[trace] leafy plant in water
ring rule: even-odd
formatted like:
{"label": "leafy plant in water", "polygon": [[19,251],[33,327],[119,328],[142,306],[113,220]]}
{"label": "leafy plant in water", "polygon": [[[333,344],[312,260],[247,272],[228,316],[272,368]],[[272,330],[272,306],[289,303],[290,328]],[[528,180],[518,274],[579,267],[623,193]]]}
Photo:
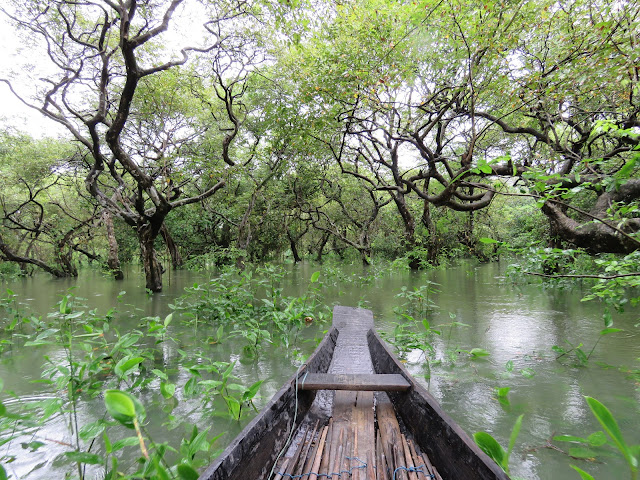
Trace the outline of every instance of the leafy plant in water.
{"label": "leafy plant in water", "polygon": [[612,276],[613,278],[604,278],[595,282],[591,287],[591,292],[584,297],[582,301],[598,300],[603,301],[607,308],[612,308],[619,312],[623,312],[627,305],[635,306],[640,303],[640,276],[632,275],[623,277],[618,275],[628,275],[640,271],[640,251],[635,251],[623,257],[613,255],[603,256],[594,259],[593,262],[597,271],[602,272],[602,276]]}
{"label": "leafy plant in water", "polygon": [[6,296],[0,298],[0,306],[4,311],[4,321],[6,322],[3,326],[5,331],[12,332],[20,322],[24,315],[18,303],[16,294],[11,289],[6,289]]}
{"label": "leafy plant in water", "polygon": [[592,354],[600,341],[604,336],[622,331],[621,329],[615,328],[612,327],[613,323],[611,312],[607,307],[603,315],[604,325],[605,328],[600,331],[598,337],[590,351],[587,353],[582,349],[583,343],[578,344],[577,346],[566,340],[564,341],[569,345],[569,349],[555,345],[551,349],[558,354],[556,360],[573,353],[578,361],[578,365],[583,366],[587,365]]}
{"label": "leafy plant in water", "polygon": [[475,347],[477,348],[472,348],[471,350],[457,349],[457,353],[464,353],[468,355],[472,360],[483,358],[490,355],[490,354],[491,353],[484,349]]}
{"label": "leafy plant in water", "polygon": [[[568,454],[575,458],[595,458],[606,453],[601,447],[608,446],[615,447],[621,454],[630,469],[630,478],[634,480],[638,478],[640,451],[640,445],[630,445],[625,441],[616,419],[607,407],[593,397],[585,396],[585,399],[593,414],[605,431],[597,431],[585,438],[571,435],[561,435],[553,437],[554,441],[566,442],[579,444],[581,446],[569,448]],[[571,464],[572,468],[578,472],[583,480],[593,479],[592,475]]]}
{"label": "leafy plant in water", "polygon": [[511,389],[511,387],[497,387],[495,388],[496,394],[496,396],[499,402],[503,407],[507,407],[511,404],[509,400],[508,395]]}
{"label": "leafy plant in water", "polygon": [[509,441],[508,449],[506,450],[499,444],[495,438],[488,433],[484,432],[478,432],[473,435],[474,440],[479,447],[503,469],[508,475],[509,471],[509,459],[513,450],[515,443],[520,431],[524,414],[522,414],[517,418],[511,433]]}
{"label": "leafy plant in water", "polygon": [[[114,443],[111,442],[106,432],[103,435],[106,457],[104,461],[99,463],[105,465],[105,478],[111,479],[140,478],[152,478],[165,479],[176,478],[173,472],[177,473],[180,479],[189,479],[198,478],[198,474],[192,463],[198,451],[208,452],[212,444],[219,436],[210,441],[207,438],[209,432],[208,428],[200,433],[195,425],[189,439],[183,438],[180,447],[178,464],[172,469],[164,455],[168,451],[177,452],[164,443],[157,444],[148,438],[143,425],[146,414],[144,406],[137,398],[128,392],[114,389],[104,391],[104,400],[108,413],[121,425],[135,430],[136,437],[127,437]],[[139,462],[140,466],[137,472],[130,476],[125,476],[119,473],[117,468],[118,460],[116,456],[111,456],[111,471],[107,470],[109,456],[126,446],[133,447],[138,447],[142,456]]]}
{"label": "leafy plant in water", "polygon": [[431,311],[437,308],[437,306],[434,302],[431,297],[440,290],[436,288],[439,284],[429,280],[425,280],[423,285],[413,288],[413,290],[409,290],[406,286],[401,287],[401,292],[396,295],[396,297],[405,300],[403,307],[411,313],[419,317],[424,317]]}
{"label": "leafy plant in water", "polygon": [[620,430],[617,422],[609,410],[602,403],[595,399],[587,396],[585,398],[593,414],[619,450],[630,468],[631,476],[632,480],[636,480],[638,476],[638,460],[640,456],[640,445],[628,445],[624,439]]}
{"label": "leafy plant in water", "polygon": [[[213,406],[217,397],[222,399],[227,409],[227,417],[236,420],[240,420],[245,405],[255,408],[253,401],[258,392],[263,380],[258,381],[247,387],[239,383],[234,383],[232,375],[236,362],[212,362],[208,364],[199,362],[187,368],[192,377],[184,385],[184,392],[187,397],[200,396],[204,401],[198,405],[198,409],[202,409],[206,405]],[[210,408],[212,412],[216,408]]]}

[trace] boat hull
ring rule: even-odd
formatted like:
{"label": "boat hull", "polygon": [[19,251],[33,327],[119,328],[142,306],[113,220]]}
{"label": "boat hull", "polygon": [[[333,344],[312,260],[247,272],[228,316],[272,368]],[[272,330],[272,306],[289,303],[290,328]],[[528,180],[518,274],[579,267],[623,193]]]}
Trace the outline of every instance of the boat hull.
{"label": "boat hull", "polygon": [[[251,421],[213,464],[200,476],[200,480],[254,480],[269,479],[275,465],[298,426],[306,439],[311,426],[332,424],[327,442],[327,450],[334,452],[340,439],[349,438],[356,423],[360,429],[355,442],[363,452],[360,458],[366,458],[369,479],[376,477],[374,464],[379,460],[381,465],[386,464],[369,444],[378,445],[381,432],[375,433],[373,393],[341,391],[323,389],[319,395],[313,390],[303,390],[305,375],[309,373],[331,374],[332,382],[345,376],[353,384],[352,375],[367,375],[384,374],[404,377],[409,384],[408,390],[375,393],[376,403],[386,419],[391,416],[399,437],[407,445],[413,441],[431,462],[440,476],[433,478],[468,480],[509,480],[508,475],[500,469],[442,409],[435,399],[412,377],[373,328],[373,317],[371,311],[337,306],[334,310],[334,325],[304,366],[279,391],[255,419]],[[409,441],[400,434],[405,431],[413,440]],[[282,471],[276,478],[292,477]],[[283,458],[276,469],[283,469]],[[296,454],[287,460],[298,461]],[[331,453],[328,461],[331,465],[334,460]],[[295,440],[289,451],[295,450]],[[363,401],[364,406],[353,407]],[[313,469],[302,472],[319,471]]]}
{"label": "boat hull", "polygon": [[444,479],[487,480],[509,480],[508,475],[476,445],[466,432],[445,412],[434,398],[418,383],[413,378],[402,364],[393,354],[377,332],[372,329],[367,333],[367,341],[376,373],[393,374],[401,374],[412,385],[407,393],[387,392],[398,416],[412,435],[414,440],[429,457]]}
{"label": "boat hull", "polygon": [[[251,421],[217,459],[199,476],[200,480],[244,480],[268,478],[272,466],[287,441],[290,432],[295,429],[308,414],[316,395],[314,391],[298,391],[296,395],[298,373],[295,373],[274,396],[261,412]],[[326,373],[332,359],[339,330],[332,328],[306,363],[306,370],[316,373]]]}

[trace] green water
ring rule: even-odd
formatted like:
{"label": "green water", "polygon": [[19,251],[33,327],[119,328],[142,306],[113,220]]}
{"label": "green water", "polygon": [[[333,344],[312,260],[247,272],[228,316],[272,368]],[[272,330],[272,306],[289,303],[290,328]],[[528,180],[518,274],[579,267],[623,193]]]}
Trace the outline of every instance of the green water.
{"label": "green water", "polygon": [[[440,365],[432,363],[431,379],[426,379],[425,359],[418,350],[407,354],[407,365],[412,374],[430,390],[447,412],[469,433],[486,430],[506,446],[513,423],[519,414],[524,413],[523,427],[511,461],[512,477],[547,480],[580,478],[568,465],[573,463],[601,480],[631,478],[621,457],[613,455],[601,463],[572,459],[556,450],[544,447],[553,435],[567,434],[585,437],[600,428],[584,400],[584,395],[593,396],[607,405],[616,416],[628,443],[640,444],[640,388],[623,370],[640,368],[639,315],[633,308],[623,315],[614,315],[615,327],[625,330],[602,338],[587,367],[577,367],[572,359],[557,362],[551,346],[582,342],[588,352],[603,328],[601,304],[581,302],[582,292],[578,289],[544,289],[538,285],[515,286],[503,281],[501,264],[481,265],[471,264],[424,273],[397,272],[375,275],[358,267],[330,268],[321,277],[326,304],[361,305],[373,310],[378,330],[390,335],[397,320],[392,308],[403,301],[396,296],[404,285],[410,290],[431,281],[440,284],[430,299],[437,307],[428,316],[433,328],[456,321],[469,326],[441,328],[443,334],[434,340]],[[146,296],[143,276],[131,270],[123,282],[115,282],[93,271],[83,271],[78,279],[55,280],[45,275],[0,284],[1,292],[10,287],[28,310],[45,315],[68,289],[75,286],[74,295],[85,298],[88,306],[104,312],[116,305],[120,313],[114,322],[122,332],[139,326],[144,316],[165,316],[171,311],[168,307],[187,285],[208,280],[205,274],[182,271],[166,276],[163,294]],[[42,348],[6,349],[0,363],[0,374],[6,389],[15,392],[17,398],[4,401],[8,404],[52,397],[53,391],[31,380],[40,378],[45,353],[54,359],[62,353]],[[18,450],[17,460],[5,468],[17,478],[41,479],[58,478],[55,457],[68,449],[63,444],[64,419],[55,417],[44,429],[34,430],[34,435],[48,446],[32,453],[15,443],[2,446],[5,452]],[[295,371],[299,358],[272,346],[254,363],[238,363],[233,374],[248,385],[259,379],[265,379],[256,405],[262,406]],[[194,353],[204,337],[191,326],[185,326],[173,321],[170,333],[178,342],[164,342],[155,359],[163,369],[178,368],[180,360],[179,350]],[[227,432],[216,446],[222,449],[250,418],[240,423],[208,415],[204,420],[196,401],[175,395],[181,400],[173,413],[216,433]],[[285,295],[301,295],[317,265],[286,266]],[[211,356],[220,361],[238,360],[241,344],[231,339],[210,348]],[[105,414],[101,399],[82,403],[79,421],[88,423]],[[301,345],[304,352],[312,352],[324,326],[312,326],[303,332]],[[485,348],[491,356],[471,361],[468,355],[451,353],[456,349]],[[509,407],[502,407],[495,397],[495,387],[511,387]],[[153,388],[139,397],[148,406],[158,395]],[[150,435],[165,435],[166,430],[149,422]],[[172,381],[180,386],[187,380],[178,369]],[[569,444],[554,443],[566,451]],[[176,438],[181,438],[184,432],[177,429]],[[128,293],[117,300],[122,290]]]}

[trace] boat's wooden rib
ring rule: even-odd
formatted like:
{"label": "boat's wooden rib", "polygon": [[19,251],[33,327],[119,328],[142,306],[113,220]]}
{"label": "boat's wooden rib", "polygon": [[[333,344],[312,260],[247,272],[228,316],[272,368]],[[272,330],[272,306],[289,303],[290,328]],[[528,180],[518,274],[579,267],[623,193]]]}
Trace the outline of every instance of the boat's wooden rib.
{"label": "boat's wooden rib", "polygon": [[298,385],[299,390],[337,390],[360,391],[407,391],[411,386],[409,382],[401,375],[395,374],[341,374],[319,373],[308,373],[302,377]]}
{"label": "boat's wooden rib", "polygon": [[[445,413],[429,393],[412,378],[375,331],[371,311],[344,307],[334,307],[333,327],[308,361],[305,369],[289,380],[260,413],[201,476],[200,480],[264,480],[272,478],[277,480],[331,478],[350,478],[356,480],[455,480],[508,480],[508,476],[476,446],[466,433]],[[285,445],[291,435],[291,445]]]}

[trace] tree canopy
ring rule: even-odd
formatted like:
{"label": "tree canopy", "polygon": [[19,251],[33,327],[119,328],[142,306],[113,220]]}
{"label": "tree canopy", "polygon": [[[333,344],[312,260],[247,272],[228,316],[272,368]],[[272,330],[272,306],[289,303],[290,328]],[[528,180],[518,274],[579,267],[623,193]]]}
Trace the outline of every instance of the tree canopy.
{"label": "tree canopy", "polygon": [[[517,2],[488,0],[471,4],[453,0],[404,2],[350,0],[345,2],[191,1],[143,2],[15,0],[2,10],[38,55],[38,64],[28,57],[1,81],[25,104],[68,129],[70,155],[57,159],[82,173],[87,194],[77,194],[100,217],[102,211],[129,226],[137,240],[149,290],[161,290],[162,267],[157,258],[156,238],[162,236],[177,266],[181,249],[187,256],[225,250],[241,264],[246,258],[261,259],[288,250],[296,262],[309,250],[319,259],[327,248],[339,254],[351,248],[367,263],[375,251],[407,257],[412,268],[436,260],[443,250],[461,246],[472,254],[481,252],[477,240],[489,226],[477,217],[503,197],[526,196],[548,220],[547,235],[550,245],[571,245],[592,252],[628,253],[638,249],[640,180],[636,177],[640,152],[638,39],[640,6],[636,3],[593,0]],[[7,241],[3,259],[15,261],[16,238]],[[5,214],[4,232],[13,220]]]}

